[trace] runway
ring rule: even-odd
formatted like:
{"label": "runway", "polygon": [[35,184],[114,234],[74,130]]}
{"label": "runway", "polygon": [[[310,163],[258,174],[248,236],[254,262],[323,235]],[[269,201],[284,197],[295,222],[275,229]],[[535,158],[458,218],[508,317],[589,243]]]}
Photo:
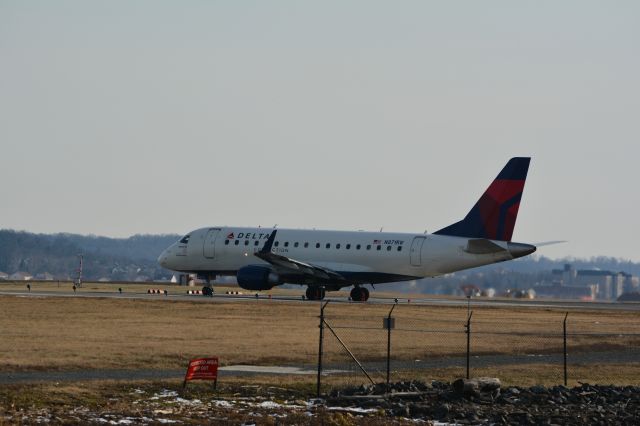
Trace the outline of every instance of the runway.
{"label": "runway", "polygon": [[[302,297],[274,295],[270,297],[266,294],[250,295],[238,295],[216,294],[212,296],[192,295],[185,294],[183,289],[180,294],[170,289],[167,294],[149,294],[145,292],[130,292],[84,291],[80,289],[76,292],[68,291],[0,291],[0,296],[6,296],[40,298],[104,298],[150,300],[184,301],[201,303],[252,302],[268,301],[279,303],[320,303],[316,301],[303,300]],[[398,293],[397,304],[412,304],[433,306],[508,307],[565,310],[624,311],[640,312],[640,303],[596,302],[537,300],[501,299],[476,298],[469,300],[462,298],[422,297],[410,298]],[[365,303],[391,305],[397,302],[395,297],[377,297],[372,292],[372,297]],[[334,297],[329,294],[324,300],[333,303],[340,303],[357,305],[363,302],[352,302],[342,296]]]}

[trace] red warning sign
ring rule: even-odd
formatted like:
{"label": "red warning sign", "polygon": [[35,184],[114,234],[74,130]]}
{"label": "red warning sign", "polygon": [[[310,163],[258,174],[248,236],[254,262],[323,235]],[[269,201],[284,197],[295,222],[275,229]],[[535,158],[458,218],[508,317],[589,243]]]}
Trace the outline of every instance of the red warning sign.
{"label": "red warning sign", "polygon": [[212,380],[217,382],[218,366],[218,357],[212,357],[210,358],[204,358],[194,359],[190,361],[184,381],[184,385],[186,385],[187,381],[196,380]]}

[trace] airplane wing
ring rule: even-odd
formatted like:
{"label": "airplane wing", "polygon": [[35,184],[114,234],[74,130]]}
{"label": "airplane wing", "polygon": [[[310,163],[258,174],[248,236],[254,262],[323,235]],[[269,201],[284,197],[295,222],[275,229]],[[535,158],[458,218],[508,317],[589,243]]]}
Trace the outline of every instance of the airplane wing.
{"label": "airplane wing", "polygon": [[260,251],[255,253],[255,256],[281,269],[286,273],[305,275],[310,278],[322,280],[342,281],[346,279],[338,273],[330,269],[308,263],[303,262],[284,256],[273,253],[271,251],[277,230],[274,230],[267,241],[264,246]]}

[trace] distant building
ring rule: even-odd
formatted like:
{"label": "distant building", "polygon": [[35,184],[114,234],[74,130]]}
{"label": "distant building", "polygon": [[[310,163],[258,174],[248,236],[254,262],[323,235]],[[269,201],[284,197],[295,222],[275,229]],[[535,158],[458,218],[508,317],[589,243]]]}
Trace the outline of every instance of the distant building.
{"label": "distant building", "polygon": [[185,285],[186,286],[193,286],[197,285],[202,284],[202,280],[198,279],[196,274],[174,274],[171,279],[171,283],[177,283],[181,286]]}
{"label": "distant building", "polygon": [[590,298],[590,300],[614,300],[624,293],[638,288],[639,278],[623,272],[615,272],[604,270],[575,270],[570,264],[566,264],[563,269],[556,269],[552,271],[553,277],[553,284],[550,286],[539,286],[542,290],[539,294],[544,293],[546,297],[573,298]]}
{"label": "distant building", "polygon": [[26,272],[19,271],[14,273],[9,276],[9,280],[20,281],[25,280],[32,280],[33,276],[30,274]]}
{"label": "distant building", "polygon": [[622,295],[617,299],[617,301],[622,302],[639,302],[640,300],[640,292],[630,292]]}
{"label": "distant building", "polygon": [[508,289],[500,296],[504,297],[522,299],[535,299],[537,294],[536,291],[538,290],[530,289]]}
{"label": "distant building", "polygon": [[0,271],[0,280],[6,280],[10,277],[9,276],[7,273],[3,272]]}
{"label": "distant building", "polygon": [[493,288],[488,288],[483,290],[482,289],[481,296],[483,297],[487,297],[492,298],[496,296],[496,290]]}
{"label": "distant building", "polygon": [[540,285],[535,287],[536,292],[538,297],[547,298],[572,299],[585,300],[591,301],[595,300],[597,292],[597,285],[578,286],[572,285],[570,286],[564,285],[559,281],[555,281],[550,285]]}

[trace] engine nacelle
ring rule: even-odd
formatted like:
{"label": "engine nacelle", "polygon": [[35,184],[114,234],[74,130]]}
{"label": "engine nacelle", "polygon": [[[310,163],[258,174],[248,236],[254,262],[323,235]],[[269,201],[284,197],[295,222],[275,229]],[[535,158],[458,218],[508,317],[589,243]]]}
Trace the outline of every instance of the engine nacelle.
{"label": "engine nacelle", "polygon": [[256,265],[251,265],[240,268],[237,272],[237,279],[238,285],[244,289],[256,291],[257,290],[268,290],[282,283],[279,276],[268,267]]}

